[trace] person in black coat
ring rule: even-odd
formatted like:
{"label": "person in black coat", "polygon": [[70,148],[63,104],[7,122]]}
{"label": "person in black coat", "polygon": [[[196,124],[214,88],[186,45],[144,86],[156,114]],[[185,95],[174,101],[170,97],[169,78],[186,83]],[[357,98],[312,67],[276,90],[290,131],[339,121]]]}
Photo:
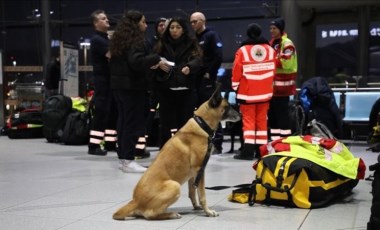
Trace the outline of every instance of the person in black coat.
{"label": "person in black coat", "polygon": [[[215,89],[215,84],[217,80],[217,74],[222,62],[223,58],[223,44],[221,39],[218,33],[209,27],[206,27],[206,18],[204,14],[200,12],[194,12],[190,17],[191,26],[194,31],[199,44],[203,52],[202,61],[202,65],[200,70],[197,75],[196,80],[196,87],[197,99],[196,106],[198,107],[204,102],[208,100],[211,96]],[[223,134],[223,130],[220,123],[212,141],[215,147],[213,153],[222,153]]]}
{"label": "person in black coat", "polygon": [[331,88],[329,87],[328,82],[324,77],[313,77],[302,84],[300,95],[300,99],[306,115],[306,119],[307,123],[314,119],[324,124],[332,133],[336,138],[341,138],[343,130],[343,121],[341,113],[335,100],[334,94]]}
{"label": "person in black coat", "polygon": [[[110,26],[106,13],[102,10],[95,10],[91,15],[92,22],[95,30],[94,34],[91,38],[91,55],[93,70],[92,80],[94,89],[94,95],[90,103],[90,107],[93,113],[90,130],[90,137],[88,147],[88,153],[92,155],[106,155],[108,151],[116,150],[116,127],[115,116],[116,112],[114,106],[114,102],[110,88],[109,51],[109,45],[108,30]],[[100,147],[104,141],[104,150]]]}
{"label": "person in black coat", "polygon": [[144,133],[145,125],[145,120],[144,115],[147,99],[147,76],[146,71],[150,68],[164,67],[164,62],[160,60],[160,56],[156,54],[148,54],[145,44],[144,33],[147,26],[144,15],[140,12],[135,10],[130,10],[125,13],[115,29],[110,44],[111,59],[110,60],[111,85],[118,109],[118,122],[117,126],[118,148],[117,154],[120,161],[120,169],[124,172],[128,173],[145,172],[146,168],[135,162],[136,146],[139,136]]}
{"label": "person in black coat", "polygon": [[166,21],[169,20],[164,17],[158,17],[160,18],[156,19],[155,23],[154,27],[155,26],[154,30],[155,32],[153,36],[148,40],[148,46],[152,51],[158,42],[163,33],[164,33],[165,29]]}
{"label": "person in black coat", "polygon": [[164,33],[156,46],[155,51],[165,60],[169,61],[171,64],[170,68],[158,69],[155,76],[155,88],[159,104],[160,126],[160,147],[162,147],[170,137],[176,133],[193,115],[195,107],[195,77],[200,68],[201,62],[201,50],[195,38],[190,36],[185,20],[176,16],[170,20]]}
{"label": "person in black coat", "polygon": [[[137,147],[137,153],[136,158],[145,158],[150,157],[150,152],[146,148],[148,143],[152,146],[158,146],[158,133],[156,127],[158,127],[156,118],[159,116],[155,115],[158,113],[158,102],[153,88],[149,86],[148,95],[148,102],[146,110],[146,132],[141,135],[138,141]],[[161,36],[165,30],[166,23],[167,19],[163,17],[159,17],[156,21],[154,26],[155,34],[151,38],[147,40],[147,46],[150,52],[152,52],[157,43],[161,37]],[[152,76],[147,77],[151,80]],[[150,86],[152,85],[150,80],[149,85]],[[150,71],[148,74],[152,74]]]}
{"label": "person in black coat", "polygon": [[60,58],[59,56],[54,56],[50,61],[47,66],[47,73],[45,81],[46,98],[51,97],[49,96],[57,95],[59,90],[59,82],[61,78]]}

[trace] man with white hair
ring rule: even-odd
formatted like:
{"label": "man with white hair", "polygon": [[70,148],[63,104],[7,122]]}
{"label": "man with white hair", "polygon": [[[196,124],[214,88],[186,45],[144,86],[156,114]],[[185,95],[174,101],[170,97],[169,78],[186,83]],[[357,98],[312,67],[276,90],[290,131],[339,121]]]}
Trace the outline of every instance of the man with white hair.
{"label": "man with white hair", "polygon": [[[195,12],[191,15],[190,20],[191,26],[194,31],[199,43],[199,44],[203,51],[202,63],[201,70],[198,72],[196,82],[196,88],[198,100],[197,107],[210,98],[215,89],[215,83],[217,79],[217,74],[222,62],[223,56],[222,49],[223,47],[221,39],[218,33],[206,26],[206,19],[204,14],[200,12]],[[222,149],[223,135],[221,125],[217,131],[213,140],[215,148],[215,153],[221,153]]]}

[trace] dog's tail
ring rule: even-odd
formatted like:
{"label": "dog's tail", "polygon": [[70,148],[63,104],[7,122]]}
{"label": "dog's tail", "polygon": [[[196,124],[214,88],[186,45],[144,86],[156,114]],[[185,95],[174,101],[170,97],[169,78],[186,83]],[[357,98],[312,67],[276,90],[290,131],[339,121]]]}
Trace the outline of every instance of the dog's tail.
{"label": "dog's tail", "polygon": [[125,220],[126,217],[131,217],[135,216],[135,210],[137,207],[137,203],[132,200],[127,204],[122,207],[117,211],[113,214],[113,219],[118,220]]}

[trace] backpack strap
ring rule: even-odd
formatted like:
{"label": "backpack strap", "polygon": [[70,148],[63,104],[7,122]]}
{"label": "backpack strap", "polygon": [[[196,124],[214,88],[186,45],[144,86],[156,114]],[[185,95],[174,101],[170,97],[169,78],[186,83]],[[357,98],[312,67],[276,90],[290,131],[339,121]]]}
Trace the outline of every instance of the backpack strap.
{"label": "backpack strap", "polygon": [[[294,187],[296,183],[301,172],[302,171],[297,171],[294,177],[290,186],[285,185],[283,189],[282,187],[282,183],[284,179],[283,176],[283,169],[279,171],[276,182],[276,186],[273,186],[267,183],[263,183],[262,179],[265,172],[268,168],[264,166],[260,176],[261,177],[257,177],[252,183],[250,191],[249,198],[248,202],[249,206],[253,206],[256,200],[257,191],[256,190],[256,186],[260,184],[262,186],[266,189],[266,193],[264,203],[266,203],[270,204],[271,202],[270,191],[274,191],[287,194],[288,200],[289,203],[293,203],[293,201],[291,191]],[[288,161],[292,159],[292,157],[286,157],[286,158],[282,163],[283,168],[285,168],[285,165]]]}

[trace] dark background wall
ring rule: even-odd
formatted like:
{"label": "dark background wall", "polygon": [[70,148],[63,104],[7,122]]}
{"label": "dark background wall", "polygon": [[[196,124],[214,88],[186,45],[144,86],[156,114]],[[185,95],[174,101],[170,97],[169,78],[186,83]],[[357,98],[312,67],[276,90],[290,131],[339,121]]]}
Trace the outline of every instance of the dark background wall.
{"label": "dark background wall", "polygon": [[[82,40],[91,36],[92,28],[89,16],[94,9],[105,9],[114,27],[125,9],[136,9],[142,11],[145,15],[149,24],[147,36],[152,34],[154,20],[158,17],[165,17],[180,16],[188,18],[191,13],[197,10],[204,12],[208,20],[207,25],[212,27],[219,32],[224,42],[224,61],[227,65],[233,61],[234,53],[244,38],[246,26],[253,21],[262,25],[264,37],[269,38],[269,23],[271,19],[280,16],[284,17],[286,21],[286,30],[296,45],[299,58],[299,82],[318,74],[326,76],[333,73],[336,67],[341,67],[351,75],[365,74],[370,79],[376,79],[380,74],[376,68],[378,64],[380,31],[374,36],[370,36],[369,31],[372,27],[380,28],[380,0],[363,0],[359,1],[349,0],[273,0],[269,1],[263,0],[218,1],[212,0],[182,1],[178,0],[164,1],[129,0],[12,0],[0,0],[0,48],[3,54],[3,65],[11,66],[14,60],[20,66],[36,65],[43,66],[47,57],[44,27],[46,20],[42,15],[44,5],[49,4],[49,39],[77,44]],[[351,37],[339,37],[322,39],[320,35],[321,30],[328,28],[332,30],[343,30],[346,25],[360,31],[368,31]],[[83,52],[80,52],[80,66],[84,63]],[[53,47],[50,53],[55,53],[57,49]],[[90,65],[92,60],[87,60]]]}
{"label": "dark background wall", "polygon": [[[4,68],[3,78],[0,82],[0,127],[4,120],[4,102],[10,89],[8,83],[15,80],[37,79],[42,80],[44,75],[43,68],[52,55],[58,52],[58,48],[50,45],[57,44],[61,41],[79,46],[79,42],[91,36],[93,32],[89,16],[94,9],[105,9],[110,19],[111,25],[115,26],[125,9],[136,9],[141,11],[145,14],[149,26],[146,36],[152,36],[153,24],[154,20],[159,17],[167,17],[180,16],[188,18],[191,13],[198,10],[204,12],[208,20],[207,25],[212,27],[219,32],[224,42],[224,61],[223,66],[228,70],[233,62],[234,54],[240,43],[245,37],[245,31],[248,24],[254,22],[259,23],[263,29],[263,36],[269,39],[269,24],[272,19],[281,16],[286,20],[286,32],[296,45],[299,65],[297,83],[300,87],[302,82],[314,76],[321,76],[330,78],[340,71],[349,76],[363,76],[359,83],[363,87],[380,87],[380,0],[163,0],[8,0],[0,0],[0,49]],[[80,96],[86,92],[86,79],[91,76],[91,71],[83,71],[90,68],[81,68],[85,63],[85,50],[79,50],[80,80]],[[91,65],[91,60],[87,60],[87,64]],[[14,68],[13,64],[23,69]]]}
{"label": "dark background wall", "polygon": [[[203,11],[208,19],[208,25],[213,27],[220,32],[225,42],[226,61],[231,62],[232,58],[234,52],[243,38],[247,24],[255,21],[263,25],[265,32],[265,36],[270,36],[266,29],[268,18],[275,16],[269,10],[277,11],[278,7],[279,1],[180,1],[174,0],[170,1],[118,0],[94,0],[90,1],[80,0],[58,0],[54,1],[50,1],[50,8],[53,14],[50,14],[51,26],[51,38],[68,42],[77,43],[81,37],[88,38],[92,35],[92,28],[89,17],[92,11],[99,8],[106,11],[111,21],[111,25],[115,25],[125,9],[136,9],[142,11],[146,16],[148,23],[148,35],[152,33],[153,23],[156,18],[164,16],[165,17],[180,16],[188,18],[192,12],[198,9]],[[0,25],[2,28],[1,44],[5,57],[6,65],[11,64],[11,57],[16,57],[19,65],[26,65],[30,64],[35,65],[42,64],[42,53],[40,52],[42,47],[43,34],[41,30],[43,25],[41,14],[41,2],[46,0],[1,0],[2,16]],[[264,2],[269,5],[267,7],[263,6]],[[33,10],[39,9],[38,13]],[[23,54],[28,53],[29,57]]]}

